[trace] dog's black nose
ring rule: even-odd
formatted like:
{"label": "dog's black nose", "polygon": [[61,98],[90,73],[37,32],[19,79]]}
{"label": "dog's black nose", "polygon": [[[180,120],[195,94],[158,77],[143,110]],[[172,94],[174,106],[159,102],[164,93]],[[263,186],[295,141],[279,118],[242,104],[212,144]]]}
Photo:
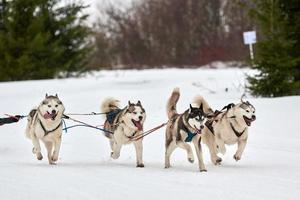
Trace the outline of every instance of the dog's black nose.
{"label": "dog's black nose", "polygon": [[204,129],[204,126],[202,125],[201,124],[200,129]]}
{"label": "dog's black nose", "polygon": [[139,116],[139,120],[142,120],[144,118],[141,116]]}
{"label": "dog's black nose", "polygon": [[56,111],[54,110],[52,110],[52,114],[56,114]]}
{"label": "dog's black nose", "polygon": [[256,120],[256,116],[254,115],[252,115],[252,120]]}

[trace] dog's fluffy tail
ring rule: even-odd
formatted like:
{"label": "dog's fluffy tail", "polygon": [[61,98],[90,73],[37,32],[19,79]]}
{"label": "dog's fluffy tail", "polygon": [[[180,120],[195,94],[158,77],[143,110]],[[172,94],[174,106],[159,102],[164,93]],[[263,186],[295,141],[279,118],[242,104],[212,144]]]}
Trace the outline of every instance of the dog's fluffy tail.
{"label": "dog's fluffy tail", "polygon": [[180,93],[179,88],[175,87],[173,91],[169,99],[168,98],[167,107],[167,115],[170,120],[172,118],[177,114],[176,105],[179,99],[180,95]]}
{"label": "dog's fluffy tail", "polygon": [[195,97],[192,104],[198,107],[199,105],[199,108],[202,103],[203,106],[203,111],[207,114],[212,114],[213,112],[212,108],[211,108],[207,102],[202,96],[199,95],[195,96]]}
{"label": "dog's fluffy tail", "polygon": [[101,107],[101,112],[106,113],[119,108],[119,100],[114,99],[114,98],[111,97],[106,99],[102,102]]}

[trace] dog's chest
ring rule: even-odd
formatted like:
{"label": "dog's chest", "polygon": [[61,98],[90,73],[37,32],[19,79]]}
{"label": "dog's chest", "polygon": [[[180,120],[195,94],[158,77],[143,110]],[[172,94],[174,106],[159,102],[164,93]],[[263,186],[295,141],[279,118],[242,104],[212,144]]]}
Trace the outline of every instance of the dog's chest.
{"label": "dog's chest", "polygon": [[216,136],[222,140],[223,140],[225,144],[231,145],[237,143],[238,141],[239,140],[244,138],[247,137],[247,132],[245,132],[239,137],[235,134],[231,127],[227,124],[219,124],[219,126],[217,126],[215,132],[216,130]]}

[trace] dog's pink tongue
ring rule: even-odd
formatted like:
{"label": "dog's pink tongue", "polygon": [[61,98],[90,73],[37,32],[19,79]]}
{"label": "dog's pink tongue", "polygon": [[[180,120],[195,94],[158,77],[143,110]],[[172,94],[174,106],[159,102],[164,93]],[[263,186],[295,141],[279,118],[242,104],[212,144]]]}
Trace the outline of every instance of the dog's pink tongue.
{"label": "dog's pink tongue", "polygon": [[135,124],[139,131],[142,131],[143,129],[142,124],[140,122],[136,122]]}
{"label": "dog's pink tongue", "polygon": [[54,118],[52,117],[55,116],[49,113],[46,113],[42,116],[46,119]]}

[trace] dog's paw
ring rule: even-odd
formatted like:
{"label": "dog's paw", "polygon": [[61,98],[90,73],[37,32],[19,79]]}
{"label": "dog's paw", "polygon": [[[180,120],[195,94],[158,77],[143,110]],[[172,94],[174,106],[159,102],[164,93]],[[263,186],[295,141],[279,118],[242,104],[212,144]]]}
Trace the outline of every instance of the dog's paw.
{"label": "dog's paw", "polygon": [[194,163],[194,158],[188,158],[188,160],[190,163]]}
{"label": "dog's paw", "polygon": [[139,168],[144,168],[145,167],[143,163],[140,163],[139,165],[138,163],[136,167]]}
{"label": "dog's paw", "polygon": [[172,166],[168,163],[167,165],[166,163],[164,168],[167,169],[171,167]]}
{"label": "dog's paw", "polygon": [[241,156],[235,154],[233,157],[236,161],[239,161],[241,158]]}
{"label": "dog's paw", "polygon": [[216,160],[216,165],[221,165],[222,159],[223,158],[218,157]]}
{"label": "dog's paw", "polygon": [[56,165],[56,163],[52,161],[49,161],[49,165]]}
{"label": "dog's paw", "polygon": [[207,172],[207,169],[203,168],[205,169],[200,169],[200,172]]}
{"label": "dog's paw", "polygon": [[114,159],[118,159],[120,155],[112,152],[111,155],[112,158]]}
{"label": "dog's paw", "polygon": [[54,162],[58,161],[58,157],[56,156],[52,156],[51,160]]}
{"label": "dog's paw", "polygon": [[213,164],[216,165],[221,165],[222,159],[223,158],[217,157],[216,159],[212,159]]}
{"label": "dog's paw", "polygon": [[44,159],[43,158],[42,154],[40,153],[37,154],[37,159],[40,160]]}

